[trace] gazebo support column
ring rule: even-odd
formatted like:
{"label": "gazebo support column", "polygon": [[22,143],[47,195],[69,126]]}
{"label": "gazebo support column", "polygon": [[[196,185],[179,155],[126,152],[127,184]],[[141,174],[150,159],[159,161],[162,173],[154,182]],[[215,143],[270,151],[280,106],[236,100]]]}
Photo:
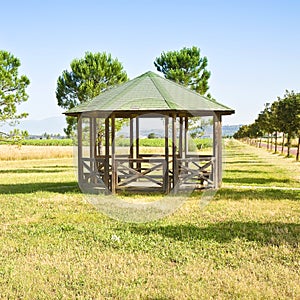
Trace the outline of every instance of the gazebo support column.
{"label": "gazebo support column", "polygon": [[117,174],[116,164],[115,159],[115,117],[113,114],[111,117],[111,139],[112,137],[111,146],[112,151],[111,149],[112,155],[111,153],[112,161],[112,171],[111,188],[112,194],[115,194],[116,192]]}
{"label": "gazebo support column", "polygon": [[[130,121],[130,153],[129,155],[130,159],[133,159],[134,154],[133,139],[133,119],[131,116]],[[133,168],[133,163],[134,162],[130,161],[129,166],[131,168]]]}
{"label": "gazebo support column", "polygon": [[82,183],[83,181],[83,165],[82,158],[83,154],[82,149],[82,117],[80,116],[77,121],[78,141],[78,179],[79,183]]}
{"label": "gazebo support column", "polygon": [[109,138],[109,120],[108,116],[105,120],[105,154],[104,171],[104,183],[106,187],[107,193],[111,188],[109,184],[109,145],[110,147]]}
{"label": "gazebo support column", "polygon": [[[136,158],[139,158],[139,118],[137,115],[136,120]],[[136,165],[137,171],[141,172],[141,164],[137,162]]]}
{"label": "gazebo support column", "polygon": [[172,158],[173,162],[172,162],[173,180],[173,192],[175,192],[176,194],[178,187],[178,166],[176,154],[177,150],[176,139],[176,116],[177,115],[173,114],[172,119]]}
{"label": "gazebo support column", "polygon": [[[186,116],[184,120],[184,158],[187,158],[188,154],[188,117]],[[186,162],[185,166],[188,167],[188,163]]]}
{"label": "gazebo support column", "polygon": [[215,188],[219,188],[221,186],[222,180],[222,123],[221,114],[215,113],[214,118],[213,125],[214,123],[213,134],[213,156],[215,157],[215,161],[213,171],[213,179]]}
{"label": "gazebo support column", "polygon": [[[90,124],[89,128],[90,132],[90,171],[91,173],[95,173],[96,165],[94,160],[95,156],[96,140],[96,124],[95,119],[94,117],[90,117],[89,120]],[[96,182],[96,178],[92,177],[90,177],[94,179],[91,179],[91,180]]]}
{"label": "gazebo support column", "polygon": [[180,117],[179,120],[179,157],[182,158],[183,158],[183,117]]}
{"label": "gazebo support column", "polygon": [[164,192],[168,194],[170,192],[170,188],[169,171],[169,127],[168,129],[169,123],[169,116],[165,116],[165,163],[164,184],[163,188]]}

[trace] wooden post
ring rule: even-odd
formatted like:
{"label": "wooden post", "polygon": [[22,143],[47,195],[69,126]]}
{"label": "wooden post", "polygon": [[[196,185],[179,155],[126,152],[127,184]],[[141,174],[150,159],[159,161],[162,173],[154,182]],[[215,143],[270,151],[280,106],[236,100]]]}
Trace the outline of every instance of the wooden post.
{"label": "wooden post", "polygon": [[185,154],[185,157],[187,157],[188,151],[188,118],[186,115],[185,120],[184,134],[184,138],[185,146],[184,144],[185,152],[184,150]]}
{"label": "wooden post", "polygon": [[[95,148],[96,142],[95,131],[95,119],[94,117],[90,117],[89,119],[90,143],[90,172],[93,173],[94,173],[96,168],[95,157]],[[96,182],[96,178],[93,178],[91,175],[91,179],[94,183]]]}
{"label": "wooden post", "polygon": [[[137,115],[136,120],[136,158],[139,158],[139,118]],[[140,173],[141,169],[141,165],[140,163],[136,163],[137,172],[138,170]]]}
{"label": "wooden post", "polygon": [[215,161],[213,173],[213,179],[215,188],[219,188],[221,186],[222,178],[222,129],[222,125],[221,114],[215,113],[214,118],[214,123],[213,121],[214,126],[213,131],[213,156],[215,157]]}
{"label": "wooden post", "polygon": [[104,183],[107,189],[111,191],[111,187],[109,183],[109,149],[110,145],[109,140],[109,117],[106,117],[105,122],[105,153],[104,170]]}
{"label": "wooden post", "polygon": [[[133,159],[134,154],[133,139],[133,119],[131,116],[130,121],[130,156],[129,154],[130,159]],[[132,168],[133,168],[133,164],[132,160],[129,164],[129,167]]]}
{"label": "wooden post", "polygon": [[[188,118],[189,117],[185,116],[184,125],[184,158],[187,158],[188,156]],[[188,163],[186,160],[185,167],[188,168]]]}
{"label": "wooden post", "polygon": [[79,183],[82,183],[83,181],[83,168],[82,157],[83,153],[82,148],[82,116],[79,116],[77,120],[78,126],[77,125],[78,141],[78,179]]}
{"label": "wooden post", "polygon": [[168,131],[169,121],[169,116],[165,116],[165,161],[164,186],[163,188],[165,193],[169,194],[170,190],[169,173],[169,135]]}
{"label": "wooden post", "polygon": [[177,115],[173,114],[172,119],[172,155],[173,161],[172,165],[173,173],[173,190],[176,194],[177,190],[178,186],[177,187],[178,179],[178,169],[176,153],[177,152],[176,137],[176,116]]}
{"label": "wooden post", "polygon": [[111,183],[112,187],[111,188],[112,194],[115,194],[116,192],[117,173],[115,157],[115,117],[113,113],[111,116],[111,134],[112,142],[111,140],[112,158],[112,176]]}
{"label": "wooden post", "polygon": [[179,129],[179,157],[182,158],[183,154],[183,117],[180,117],[179,120],[180,124]]}

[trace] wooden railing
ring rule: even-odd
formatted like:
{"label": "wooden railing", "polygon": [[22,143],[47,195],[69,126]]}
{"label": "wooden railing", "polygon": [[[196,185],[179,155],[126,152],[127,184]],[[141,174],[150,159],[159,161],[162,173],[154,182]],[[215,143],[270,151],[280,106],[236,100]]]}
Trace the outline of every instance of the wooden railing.
{"label": "wooden railing", "polygon": [[213,175],[215,159],[213,156],[209,155],[205,156],[201,156],[193,155],[194,156],[189,156],[185,158],[177,158],[178,172],[178,186],[180,187],[184,185],[193,185],[194,187],[205,188],[214,188],[214,180]]}
{"label": "wooden railing", "polygon": [[[111,191],[113,178],[115,178],[115,185],[116,189],[136,186],[141,188],[146,187],[151,187],[164,191],[168,191],[173,188],[184,188],[189,186],[193,188],[215,188],[214,170],[215,166],[215,157],[208,155],[190,155],[184,158],[176,157],[176,162],[174,165],[171,155],[167,161],[163,155],[147,155],[142,155],[138,158],[129,158],[128,156],[116,157],[114,161],[114,169],[111,164],[111,157],[107,163],[105,156],[99,156],[95,158],[82,158],[79,168],[79,175],[82,182],[96,185],[107,188]],[[115,176],[113,176],[112,170],[115,170]],[[105,170],[106,172],[107,181],[105,181]],[[104,169],[108,166],[108,172]],[[173,171],[172,165],[176,167]]]}
{"label": "wooden railing", "polygon": [[117,178],[119,182],[115,183],[117,187],[133,186],[131,185],[135,182],[148,182],[147,186],[151,182],[153,187],[163,188],[164,184],[163,177],[166,171],[166,163],[164,159],[158,158],[139,158],[135,159],[131,158],[115,158],[115,169],[117,173]]}

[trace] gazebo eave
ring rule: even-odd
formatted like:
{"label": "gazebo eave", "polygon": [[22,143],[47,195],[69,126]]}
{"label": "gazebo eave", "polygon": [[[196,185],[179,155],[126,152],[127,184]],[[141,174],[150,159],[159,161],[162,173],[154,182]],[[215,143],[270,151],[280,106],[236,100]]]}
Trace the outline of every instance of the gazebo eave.
{"label": "gazebo eave", "polygon": [[147,117],[147,115],[153,117],[158,116],[156,117],[167,116],[172,116],[176,115],[178,117],[198,117],[213,116],[214,114],[223,115],[229,115],[234,114],[234,110],[195,110],[191,111],[181,110],[141,110],[119,110],[111,111],[97,110],[92,111],[86,111],[74,113],[65,113],[65,115],[75,117],[83,116],[87,117],[104,118],[110,118],[113,114],[117,118],[130,118],[140,116]]}

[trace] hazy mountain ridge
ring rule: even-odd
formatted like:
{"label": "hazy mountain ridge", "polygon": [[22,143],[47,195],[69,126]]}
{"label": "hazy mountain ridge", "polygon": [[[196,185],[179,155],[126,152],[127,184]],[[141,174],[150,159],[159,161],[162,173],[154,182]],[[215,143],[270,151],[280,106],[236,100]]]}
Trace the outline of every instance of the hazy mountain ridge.
{"label": "hazy mountain ridge", "polygon": [[[65,135],[63,130],[66,126],[65,116],[61,116],[57,116],[43,119],[39,120],[21,120],[19,124],[14,127],[23,130],[27,130],[30,135],[43,135],[44,133],[51,134],[56,134]],[[153,132],[159,135],[164,136],[164,130],[160,128],[155,128],[147,127],[151,124],[145,124],[145,128],[140,128],[140,135],[146,137],[149,133]],[[241,125],[222,125],[223,136],[231,136],[239,129]],[[9,132],[15,128],[7,125],[3,125],[5,126],[0,127],[0,131]],[[204,136],[212,136],[212,126],[208,126],[205,131]],[[120,133],[122,134],[122,130]]]}

